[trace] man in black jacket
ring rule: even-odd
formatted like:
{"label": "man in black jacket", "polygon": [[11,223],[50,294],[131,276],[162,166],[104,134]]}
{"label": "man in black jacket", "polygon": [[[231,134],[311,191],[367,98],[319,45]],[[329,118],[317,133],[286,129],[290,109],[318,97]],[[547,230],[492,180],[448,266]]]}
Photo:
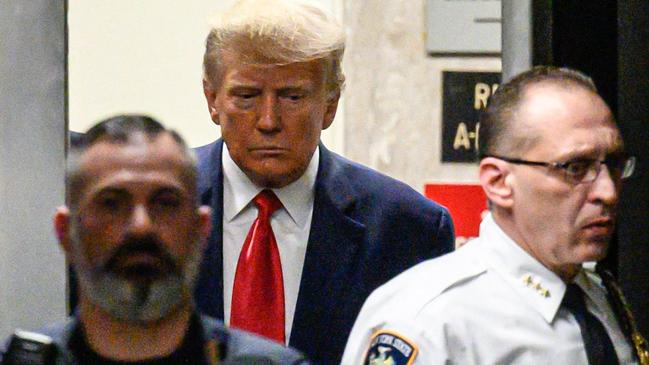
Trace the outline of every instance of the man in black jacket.
{"label": "man in black jacket", "polygon": [[[211,223],[209,207],[199,206],[196,191],[196,171],[194,159],[181,138],[152,119],[144,116],[118,116],[102,122],[89,130],[70,154],[66,179],[69,206],[58,207],[54,217],[54,226],[65,255],[78,276],[79,300],[78,310],[66,323],[55,326],[38,335],[17,331],[2,359],[2,364],[183,364],[249,363],[290,364],[304,363],[304,358],[296,352],[243,332],[226,329],[221,323],[197,313],[192,298],[193,287]],[[40,362],[31,362],[27,359],[40,356]]]}

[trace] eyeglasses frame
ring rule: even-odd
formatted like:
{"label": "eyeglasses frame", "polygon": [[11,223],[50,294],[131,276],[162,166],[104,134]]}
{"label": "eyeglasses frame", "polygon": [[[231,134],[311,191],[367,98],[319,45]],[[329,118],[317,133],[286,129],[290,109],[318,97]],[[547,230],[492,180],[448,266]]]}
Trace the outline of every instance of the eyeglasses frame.
{"label": "eyeglasses frame", "polygon": [[610,157],[621,157],[619,160],[624,162],[621,172],[620,179],[623,180],[627,179],[632,176],[635,169],[636,161],[636,157],[628,155],[612,155],[608,156],[603,160],[592,159],[592,163],[599,163],[595,174],[592,180],[583,180],[579,181],[569,177],[567,169],[570,163],[575,163],[574,159],[562,162],[550,162],[534,161],[503,156],[490,154],[481,155],[481,159],[484,158],[490,157],[502,160],[510,163],[533,166],[541,166],[557,170],[562,170],[566,179],[578,184],[585,183],[589,183],[595,181],[600,174],[602,165],[606,165],[610,174],[611,168],[607,162],[611,162],[614,160]]}

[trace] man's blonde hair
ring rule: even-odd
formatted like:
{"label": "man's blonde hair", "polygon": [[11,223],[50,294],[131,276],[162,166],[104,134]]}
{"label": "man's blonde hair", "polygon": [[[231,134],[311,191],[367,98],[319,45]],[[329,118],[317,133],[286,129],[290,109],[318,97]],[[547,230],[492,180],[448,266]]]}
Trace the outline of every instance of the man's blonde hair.
{"label": "man's blonde hair", "polygon": [[341,63],[345,45],[345,37],[343,29],[332,16],[318,7],[302,0],[240,0],[228,10],[215,15],[206,43],[203,68],[206,79],[214,86],[218,84],[222,75],[219,67],[224,53],[234,53],[243,63],[258,64],[274,64],[281,65],[323,59],[326,63],[326,84],[328,92],[339,94],[343,87],[345,78],[342,71]]}

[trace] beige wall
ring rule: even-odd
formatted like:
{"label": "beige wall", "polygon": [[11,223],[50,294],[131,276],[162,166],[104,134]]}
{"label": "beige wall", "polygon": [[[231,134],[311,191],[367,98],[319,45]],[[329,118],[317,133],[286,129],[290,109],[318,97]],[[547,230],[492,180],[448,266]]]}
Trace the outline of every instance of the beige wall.
{"label": "beige wall", "polygon": [[[335,123],[323,135],[324,143],[336,151],[406,182],[421,192],[425,182],[476,182],[476,168],[469,164],[441,164],[441,75],[444,70],[500,71],[500,58],[461,58],[429,57],[425,51],[425,0],[312,0],[329,9],[340,18],[346,29],[348,44],[344,64],[347,77],[347,84]],[[116,113],[129,112],[148,112],[180,131],[194,147],[213,141],[219,134],[218,128],[212,124],[205,106],[201,88],[201,57],[210,14],[229,5],[233,0],[191,0],[180,2],[169,0],[69,0],[70,51],[69,63],[70,97],[70,129],[81,132],[95,121]]]}
{"label": "beige wall", "polygon": [[[63,6],[61,2],[6,0],[0,2],[0,48],[13,56],[0,65],[0,105],[0,133],[3,159],[0,168],[0,206],[4,219],[0,227],[0,338],[16,327],[35,329],[65,316],[64,262],[52,231],[50,218],[55,206],[63,202],[64,107],[65,103]],[[440,164],[441,70],[499,70],[500,60],[495,58],[429,58],[424,51],[424,0],[313,0],[329,8],[343,20],[349,37],[349,46],[345,61],[348,83],[336,123],[322,136],[327,145],[348,156],[406,181],[418,189],[427,181],[474,181],[476,172],[470,166]],[[194,147],[209,142],[219,135],[209,119],[201,91],[201,56],[209,13],[229,4],[231,0],[69,0],[69,86],[70,128],[82,132],[93,122],[116,113],[131,112],[151,113],[181,131]]]}
{"label": "beige wall", "polygon": [[[202,92],[202,57],[205,38],[208,32],[210,15],[231,5],[234,0],[69,0],[69,91],[70,129],[74,131],[84,131],[96,121],[118,113],[147,113],[163,121],[166,125],[176,129],[186,138],[191,146],[199,146],[214,141],[220,134],[218,127],[213,124],[209,116]],[[341,113],[335,124],[322,136],[328,145],[339,151],[343,125]],[[312,0],[337,15],[342,13],[342,0]]]}
{"label": "beige wall", "polygon": [[500,71],[500,58],[469,58],[429,57],[425,51],[425,0],[347,0],[345,4],[344,18],[348,36],[348,49],[345,64],[348,80],[345,96],[345,154],[351,159],[365,164],[405,181],[422,192],[425,182],[477,182],[476,169],[472,164],[441,164],[441,119],[442,71]]}

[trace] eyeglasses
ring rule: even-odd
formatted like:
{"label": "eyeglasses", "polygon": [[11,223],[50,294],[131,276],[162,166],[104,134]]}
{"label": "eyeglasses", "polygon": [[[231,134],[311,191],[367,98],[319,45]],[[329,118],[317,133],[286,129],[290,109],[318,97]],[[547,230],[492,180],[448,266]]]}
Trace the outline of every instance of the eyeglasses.
{"label": "eyeglasses", "polygon": [[588,183],[594,181],[600,173],[602,165],[606,166],[613,179],[626,179],[632,176],[635,168],[636,160],[635,156],[619,155],[609,155],[603,160],[579,158],[564,162],[542,162],[525,160],[494,155],[486,155],[482,157],[491,157],[506,161],[510,163],[535,166],[543,166],[551,169],[562,170],[566,180],[576,184],[583,183]]}

